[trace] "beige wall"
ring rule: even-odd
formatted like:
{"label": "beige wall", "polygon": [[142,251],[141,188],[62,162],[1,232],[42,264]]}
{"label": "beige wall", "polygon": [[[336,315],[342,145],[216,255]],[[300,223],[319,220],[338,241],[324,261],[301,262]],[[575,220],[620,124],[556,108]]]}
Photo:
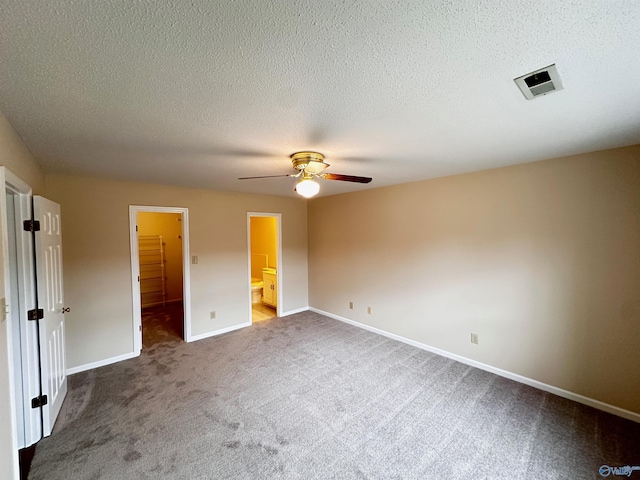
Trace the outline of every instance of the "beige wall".
{"label": "beige wall", "polygon": [[183,281],[182,232],[181,214],[165,213],[139,212],[137,218],[139,230],[138,235],[161,235],[163,240],[164,247],[165,267],[165,301],[177,301],[182,300]]}
{"label": "beige wall", "polygon": [[[282,214],[283,254],[283,269],[281,276],[283,295],[283,312],[307,306],[307,208],[305,200],[282,197],[228,193],[60,175],[47,175],[47,197],[61,204],[62,215],[64,281],[65,303],[72,311],[64,317],[67,323],[67,361],[70,368],[133,352],[131,276],[129,234],[129,205],[185,207],[189,209],[190,235],[190,254],[199,256],[199,264],[191,266],[192,335],[197,335],[250,321],[250,302],[247,265],[247,211],[268,211]],[[214,309],[218,317],[211,321],[209,313]]]}
{"label": "beige wall", "polygon": [[[39,166],[16,132],[0,111],[0,165],[4,166],[31,186],[35,194],[44,192],[44,174]],[[11,427],[11,417],[13,413],[10,406],[8,351],[9,347],[8,342],[7,322],[3,320],[0,324],[0,463],[3,475],[11,476],[11,472],[17,472],[17,455],[12,446],[12,438],[15,433]],[[4,296],[4,276],[0,274],[0,296]],[[3,257],[0,255],[0,271],[4,271]],[[2,241],[3,235],[0,235],[0,248],[2,248]]]}
{"label": "beige wall", "polygon": [[44,173],[18,134],[10,124],[4,115],[0,112],[0,165],[7,167],[10,171],[32,187],[34,194],[44,195],[45,178]]}
{"label": "beige wall", "polygon": [[[268,257],[268,267],[277,268],[277,222],[275,217],[259,217],[255,216],[250,218],[251,232],[250,231],[251,254],[266,254]],[[252,263],[252,277],[258,278],[262,278],[261,263],[254,265]]]}
{"label": "beige wall", "polygon": [[[462,356],[592,398],[640,413],[640,156],[640,146],[631,147],[311,200],[309,207],[309,305]],[[470,344],[470,332],[479,333],[479,345]],[[356,302],[354,310],[348,309],[348,301]],[[372,306],[372,314],[366,314],[366,306]]]}

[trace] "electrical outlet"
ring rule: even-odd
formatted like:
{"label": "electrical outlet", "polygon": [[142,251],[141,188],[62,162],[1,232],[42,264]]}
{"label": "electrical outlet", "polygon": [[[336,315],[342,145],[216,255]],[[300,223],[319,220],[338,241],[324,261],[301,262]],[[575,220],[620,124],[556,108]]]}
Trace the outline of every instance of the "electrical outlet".
{"label": "electrical outlet", "polygon": [[216,317],[216,311],[211,311],[210,314],[210,319],[215,319]]}
{"label": "electrical outlet", "polygon": [[372,307],[368,306],[370,307],[367,307],[367,314],[371,314],[372,312]]}
{"label": "electrical outlet", "polygon": [[478,334],[476,333],[471,333],[471,343],[476,344],[478,344]]}
{"label": "electrical outlet", "polygon": [[349,302],[349,309],[353,309],[354,307],[354,306],[353,302]]}
{"label": "electrical outlet", "polygon": [[194,264],[198,264],[198,256],[194,255],[192,257],[192,262],[190,263]]}

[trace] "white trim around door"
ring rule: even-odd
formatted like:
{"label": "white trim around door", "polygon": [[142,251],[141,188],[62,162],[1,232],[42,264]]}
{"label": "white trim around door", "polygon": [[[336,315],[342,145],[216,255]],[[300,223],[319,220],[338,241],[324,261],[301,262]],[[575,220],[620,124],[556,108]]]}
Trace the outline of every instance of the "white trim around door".
{"label": "white trim around door", "polygon": [[[4,283],[4,291],[0,293],[4,300],[0,306],[1,327],[6,329],[6,357],[8,372],[8,399],[11,412],[9,430],[10,444],[5,446],[11,449],[13,460],[4,471],[12,478],[19,478],[18,449],[32,445],[42,437],[42,424],[40,409],[31,409],[30,399],[40,394],[40,377],[39,354],[36,322],[29,322],[26,317],[27,311],[35,308],[35,277],[32,236],[22,228],[23,222],[32,218],[31,202],[32,191],[30,186],[4,167],[0,167],[0,182],[5,189],[0,196],[0,213],[1,249]],[[14,235],[15,242],[10,253],[9,233]],[[8,196],[12,197],[10,206],[8,202]],[[10,255],[15,257],[12,263]]]}
{"label": "white trim around door", "polygon": [[143,206],[129,205],[130,232],[131,264],[132,277],[133,323],[134,353],[138,354],[142,348],[142,329],[141,306],[139,276],[139,260],[137,226],[137,216],[138,212],[161,213],[176,213],[181,214],[182,222],[182,250],[183,272],[183,299],[184,317],[183,332],[185,341],[190,342],[194,340],[191,334],[190,269],[189,232],[189,221],[188,208],[178,207]]}

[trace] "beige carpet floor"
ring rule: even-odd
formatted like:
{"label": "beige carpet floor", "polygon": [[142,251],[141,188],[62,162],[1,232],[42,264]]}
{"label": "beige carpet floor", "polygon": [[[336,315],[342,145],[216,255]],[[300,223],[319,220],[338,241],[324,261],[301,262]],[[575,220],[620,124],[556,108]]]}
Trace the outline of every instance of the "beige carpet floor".
{"label": "beige carpet floor", "polygon": [[71,376],[63,415],[52,436],[38,443],[30,477],[35,480],[132,479],[585,479],[603,478],[597,472],[602,465],[640,465],[640,425],[310,312],[263,322],[225,335],[188,344],[165,325],[171,321],[159,315],[140,357]]}

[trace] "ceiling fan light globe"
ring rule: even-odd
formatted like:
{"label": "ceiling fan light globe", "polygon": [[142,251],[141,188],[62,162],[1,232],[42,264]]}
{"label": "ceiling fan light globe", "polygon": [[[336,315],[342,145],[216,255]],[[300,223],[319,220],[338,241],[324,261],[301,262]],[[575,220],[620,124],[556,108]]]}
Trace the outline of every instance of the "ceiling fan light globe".
{"label": "ceiling fan light globe", "polygon": [[309,198],[315,196],[319,192],[320,186],[317,182],[308,179],[304,179],[299,181],[296,187],[296,192],[305,198]]}

